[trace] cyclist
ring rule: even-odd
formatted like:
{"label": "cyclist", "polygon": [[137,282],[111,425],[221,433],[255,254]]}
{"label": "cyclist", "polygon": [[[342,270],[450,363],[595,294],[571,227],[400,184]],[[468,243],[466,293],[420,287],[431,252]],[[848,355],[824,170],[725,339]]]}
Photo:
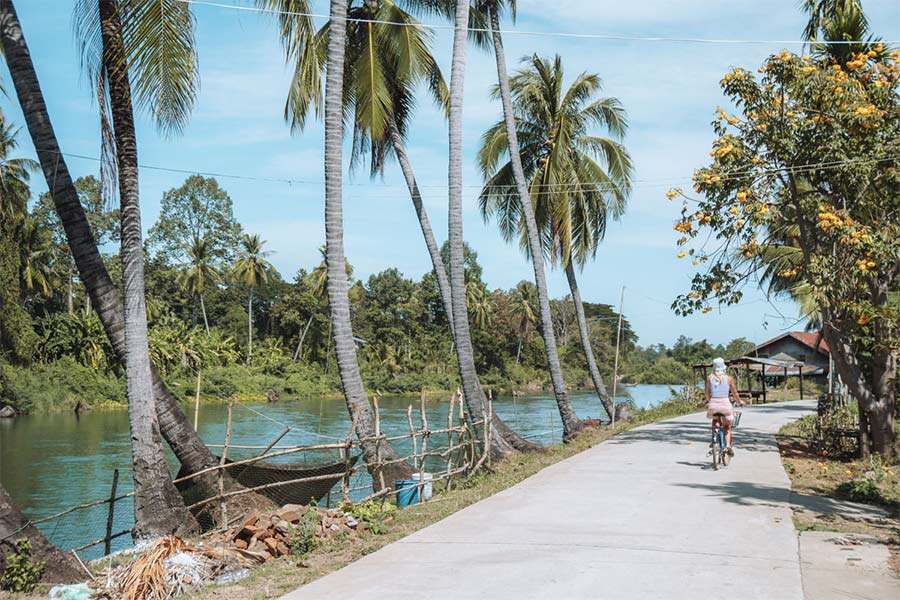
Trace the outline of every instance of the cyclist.
{"label": "cyclist", "polygon": [[728,455],[733,457],[731,425],[734,413],[730,399],[732,395],[738,405],[742,405],[733,379],[727,375],[725,361],[721,358],[715,358],[712,364],[713,372],[707,379],[705,383],[705,396],[707,404],[707,418],[711,419],[714,426],[718,414],[722,414],[722,423]]}

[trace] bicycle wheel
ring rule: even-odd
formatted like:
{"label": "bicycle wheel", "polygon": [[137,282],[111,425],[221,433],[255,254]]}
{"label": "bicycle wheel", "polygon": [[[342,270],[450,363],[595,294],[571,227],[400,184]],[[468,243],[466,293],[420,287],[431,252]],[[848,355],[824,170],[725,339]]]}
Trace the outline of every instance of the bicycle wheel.
{"label": "bicycle wheel", "polygon": [[719,468],[719,448],[717,432],[719,430],[713,430],[711,446],[710,452],[712,459],[713,468],[717,471]]}

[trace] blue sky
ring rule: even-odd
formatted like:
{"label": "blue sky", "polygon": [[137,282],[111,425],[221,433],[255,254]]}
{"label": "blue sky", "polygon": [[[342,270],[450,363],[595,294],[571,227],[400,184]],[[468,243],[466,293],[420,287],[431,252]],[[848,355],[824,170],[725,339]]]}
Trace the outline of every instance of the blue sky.
{"label": "blue sky", "polygon": [[[693,169],[707,162],[713,113],[723,101],[717,82],[734,65],[755,69],[769,53],[798,47],[781,44],[708,44],[601,40],[512,34],[513,30],[728,39],[797,40],[804,22],[794,0],[647,0],[625,3],[572,0],[541,1],[519,0],[518,22],[504,38],[511,71],[525,54],[561,55],[569,78],[584,70],[599,73],[605,82],[604,93],[621,99],[631,120],[626,144],[634,159],[637,181],[624,219],[611,225],[596,260],[580,276],[584,300],[618,305],[622,285],[626,286],[625,313],[644,344],[671,343],[681,334],[718,343],[740,336],[761,341],[795,325],[796,309],[788,302],[770,302],[751,289],[741,305],[686,318],[676,317],[668,308],[672,298],[689,287],[691,264],[676,258],[674,223],[680,207],[665,200],[665,189],[688,181]],[[313,122],[302,134],[292,135],[283,120],[283,105],[289,77],[271,19],[249,12],[194,5],[202,84],[199,99],[187,132],[177,139],[161,139],[146,119],[139,123],[140,163],[192,171],[309,181],[301,185],[219,178],[234,201],[235,214],[246,229],[267,239],[273,262],[286,279],[319,261],[318,247],[324,243],[323,206],[323,128]],[[99,154],[98,111],[81,72],[71,26],[72,0],[19,0],[17,7],[63,152],[95,157]],[[358,278],[394,266],[415,279],[431,268],[399,169],[391,164],[383,180],[370,181],[364,171],[345,180],[346,252]],[[481,179],[473,161],[481,133],[500,118],[500,106],[488,96],[497,75],[492,56],[470,46],[465,88],[464,131],[465,238],[478,252],[489,287],[509,288],[534,275],[518,249],[504,244],[492,224],[482,223],[476,200]],[[424,95],[411,128],[409,151],[438,239],[446,239],[446,124]],[[186,175],[144,168],[141,173],[141,195],[145,229],[157,219],[162,191],[179,186]],[[887,40],[900,40],[900,3],[895,0],[863,0],[873,31]],[[436,31],[434,53],[448,73],[452,41],[448,31]],[[70,157],[68,165],[76,176],[96,173],[97,162]],[[549,273],[550,294],[559,297],[569,291],[563,273]],[[17,123],[23,122],[18,107],[3,98],[2,107]],[[249,6],[251,0],[218,0],[226,4]],[[327,2],[316,1],[314,11],[327,13]],[[23,131],[23,152],[33,152]],[[34,178],[38,192],[46,188],[40,177]]]}

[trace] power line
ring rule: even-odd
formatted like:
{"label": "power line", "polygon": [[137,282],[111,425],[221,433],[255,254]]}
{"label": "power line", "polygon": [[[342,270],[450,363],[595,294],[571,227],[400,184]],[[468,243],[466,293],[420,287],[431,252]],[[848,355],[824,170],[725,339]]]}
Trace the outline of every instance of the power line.
{"label": "power line", "polygon": [[[515,35],[545,37],[558,37],[576,39],[588,39],[602,41],[623,41],[667,43],[721,44],[732,45],[752,44],[757,45],[804,45],[828,43],[837,45],[870,44],[865,40],[840,40],[823,42],[818,40],[737,39],[649,36],[642,36],[615,34],[598,34],[552,31],[505,29],[503,35]],[[331,16],[327,14],[292,11],[283,11],[252,6],[246,6],[201,0],[176,0],[184,4],[219,8],[238,11],[285,16],[295,16],[330,20]],[[342,21],[347,22],[380,24],[423,29],[456,31],[457,27],[452,24],[429,24],[418,22],[403,22],[345,17]],[[489,28],[466,27],[465,30],[470,32],[491,33]],[[900,44],[900,41],[878,41],[887,45]]]}
{"label": "power line", "polygon": [[[720,181],[727,181],[741,178],[748,175],[761,176],[782,173],[794,174],[818,170],[828,170],[848,165],[900,161],[900,155],[879,158],[853,159],[838,160],[762,170],[727,171],[717,175]],[[266,177],[223,172],[197,170],[142,164],[138,164],[139,169],[219,178],[293,185],[307,185],[324,186],[324,180],[312,180]],[[567,190],[584,190],[616,191],[621,188],[602,182],[591,182],[546,184],[534,184],[533,188],[559,188],[553,190],[536,192],[536,194],[552,194]],[[662,180],[634,180],[638,185],[632,185],[632,189],[669,188],[693,183],[693,179],[685,178],[666,182]],[[373,187],[385,189],[406,189],[405,184],[390,184],[367,182],[345,182],[347,186]],[[62,156],[95,162],[102,162],[102,158],[74,153],[58,152]],[[418,184],[419,189],[447,189],[447,183],[440,184]],[[482,190],[484,185],[463,185],[464,188]],[[515,185],[491,186],[498,189],[517,189]]]}

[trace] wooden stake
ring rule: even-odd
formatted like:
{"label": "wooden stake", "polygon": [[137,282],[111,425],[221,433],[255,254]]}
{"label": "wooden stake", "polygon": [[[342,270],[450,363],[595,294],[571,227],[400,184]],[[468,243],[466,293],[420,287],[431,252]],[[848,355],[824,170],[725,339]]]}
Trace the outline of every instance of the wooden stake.
{"label": "wooden stake", "polygon": [[446,483],[446,490],[450,492],[451,486],[451,476],[453,464],[453,430],[452,432],[454,411],[455,395],[451,394],[447,420],[448,438],[448,447]]}
{"label": "wooden stake", "polygon": [[408,424],[410,432],[410,436],[412,440],[412,448],[413,446],[412,455],[415,469],[418,470],[417,442],[417,437],[415,432],[413,423],[412,418],[412,405],[410,404],[407,411]]}
{"label": "wooden stake", "polygon": [[426,402],[425,393],[425,389],[423,386],[420,401],[420,413],[422,444],[422,452],[420,460],[418,461],[419,469],[418,503],[423,503],[425,499],[424,497],[425,479],[425,460],[427,449],[427,444],[429,435],[428,428],[427,417],[425,407]]}
{"label": "wooden stake", "polygon": [[197,376],[196,391],[195,396],[194,425],[195,431],[198,431],[199,417],[200,400],[201,382],[202,378],[201,371],[198,369]]}
{"label": "wooden stake", "polygon": [[[226,429],[222,454],[220,460],[220,465],[218,486],[220,496],[224,495],[224,469],[220,468],[225,465],[226,461],[231,432],[233,408],[233,400],[229,400],[227,411]],[[227,524],[227,503],[223,501],[221,504],[222,522]]]}
{"label": "wooden stake", "polygon": [[352,473],[352,464],[350,456],[352,447],[354,431],[355,433],[359,413],[358,409],[354,406],[350,429],[345,439],[345,447],[341,450],[345,463],[345,470],[342,482],[342,503],[349,503],[349,484]]}
{"label": "wooden stake", "polygon": [[381,457],[381,427],[380,422],[379,399],[379,395],[373,395],[373,402],[375,421],[375,430],[376,438],[375,442],[376,446],[376,466],[378,470],[378,474],[380,485],[382,490],[386,488],[385,483]]}
{"label": "wooden stake", "polygon": [[111,541],[116,495],[119,476],[119,470],[114,468],[114,474],[111,489],[110,496],[106,529],[106,537],[104,545],[104,556],[110,554],[111,550]]}

